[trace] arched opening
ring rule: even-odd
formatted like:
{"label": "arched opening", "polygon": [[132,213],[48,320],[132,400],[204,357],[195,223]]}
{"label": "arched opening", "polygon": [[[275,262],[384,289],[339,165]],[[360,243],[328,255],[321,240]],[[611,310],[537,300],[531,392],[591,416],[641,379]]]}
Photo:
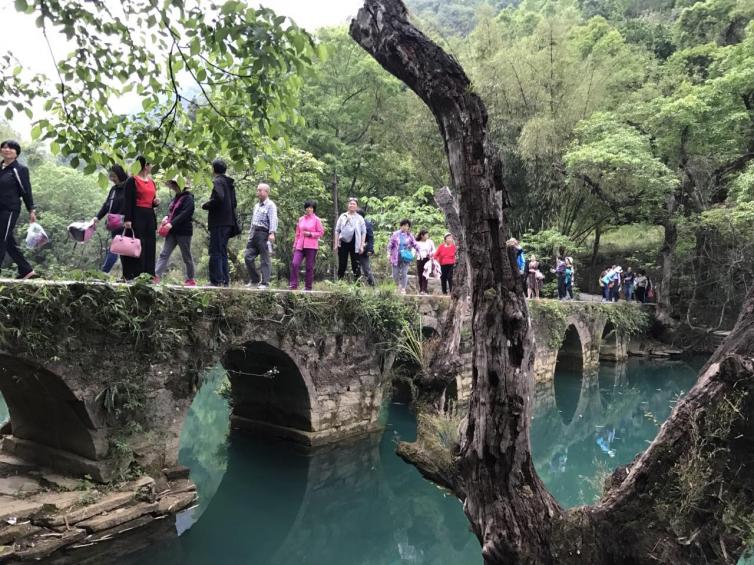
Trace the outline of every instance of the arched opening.
{"label": "arched opening", "polygon": [[458,402],[458,390],[457,381],[454,379],[446,388],[443,394],[442,403],[443,411],[446,413],[451,413],[455,412]]}
{"label": "arched opening", "polygon": [[423,326],[421,330],[423,339],[426,340],[433,339],[439,337],[439,333],[435,327],[429,326]]}
{"label": "arched opening", "polygon": [[567,330],[557,358],[554,379],[554,389],[556,404],[564,423],[569,424],[573,418],[580,400],[583,376],[583,359],[581,339],[575,326],[571,325]]}
{"label": "arched opening", "polygon": [[413,393],[410,380],[407,378],[399,377],[392,380],[392,401],[401,404],[410,404],[413,400]]}
{"label": "arched opening", "polygon": [[265,342],[250,342],[241,347],[231,350],[224,356],[223,365],[229,373],[231,385],[231,402],[234,421],[241,419],[247,424],[272,425],[307,432],[314,431],[312,420],[312,407],[309,389],[299,368],[287,353]]}
{"label": "arched opening", "polygon": [[618,357],[618,334],[613,324],[608,321],[603,330],[600,345],[600,360],[606,360],[615,361]]}
{"label": "arched opening", "polygon": [[[3,433],[11,433],[16,442],[14,449],[19,455],[33,455],[36,459],[43,458],[45,464],[56,467],[56,462],[60,462],[53,452],[43,454],[35,445],[49,447],[71,453],[93,461],[105,457],[108,447],[104,437],[99,437],[84,403],[75,396],[71,390],[59,376],[25,361],[8,356],[0,356],[0,390],[5,402],[9,425],[3,426]],[[1,417],[3,423],[7,418]]]}

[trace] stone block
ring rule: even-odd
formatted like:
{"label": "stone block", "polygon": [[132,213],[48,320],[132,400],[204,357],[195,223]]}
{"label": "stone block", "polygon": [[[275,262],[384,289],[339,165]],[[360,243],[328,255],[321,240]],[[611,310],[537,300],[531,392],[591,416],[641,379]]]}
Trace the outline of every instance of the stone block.
{"label": "stone block", "polygon": [[0,496],[0,522],[14,518],[20,521],[25,520],[35,515],[41,511],[43,507],[43,503],[30,500],[17,499],[6,496]]}
{"label": "stone block", "polygon": [[178,465],[171,468],[165,469],[164,468],[163,473],[167,479],[167,480],[171,481],[181,479],[185,479],[189,477],[190,473],[190,468],[182,465]]}
{"label": "stone block", "polygon": [[25,460],[10,454],[0,452],[0,474],[4,475],[9,474],[17,474],[32,471],[38,468],[38,465],[33,462]]}
{"label": "stone block", "polygon": [[0,529],[0,546],[11,544],[16,541],[34,534],[42,530],[42,528],[34,525],[29,521],[25,521],[14,525],[8,525]]}
{"label": "stone block", "polygon": [[98,515],[112,510],[130,503],[133,499],[133,492],[119,492],[107,496],[95,503],[67,513],[53,515],[43,521],[52,526],[60,526],[65,524],[72,525]]}
{"label": "stone block", "polygon": [[86,535],[85,531],[81,529],[71,529],[60,534],[37,541],[33,547],[17,551],[16,556],[21,559],[26,560],[37,560],[47,556],[59,549],[82,540]]}
{"label": "stone block", "polygon": [[82,479],[74,477],[61,475],[53,472],[42,473],[40,477],[43,483],[47,483],[56,488],[69,491],[79,490],[82,486]]}
{"label": "stone block", "polygon": [[69,509],[81,503],[84,492],[77,492],[49,492],[37,494],[30,499],[34,501],[41,502],[44,506],[44,511],[57,512]]}
{"label": "stone block", "polygon": [[189,506],[197,500],[197,495],[195,491],[173,494],[169,494],[165,496],[158,501],[158,506],[157,511],[161,514],[175,513]]}
{"label": "stone block", "polygon": [[87,543],[93,543],[110,539],[153,522],[155,519],[152,515],[147,514],[128,522],[121,524],[110,529],[104,530],[90,535],[86,540]]}
{"label": "stone block", "polygon": [[4,437],[3,450],[6,452],[39,465],[49,467],[63,473],[74,475],[89,475],[97,482],[107,482],[113,479],[114,473],[114,467],[110,461],[95,461],[70,452],[57,449],[34,442],[18,438],[14,436]]}
{"label": "stone block", "polygon": [[139,503],[131,506],[118,508],[106,513],[78,523],[77,527],[86,529],[90,533],[98,532],[103,530],[110,529],[156,511],[158,507],[158,503]]}
{"label": "stone block", "polygon": [[0,495],[16,496],[33,494],[40,491],[42,488],[38,481],[34,480],[33,478],[22,475],[16,475],[3,478],[0,478]]}

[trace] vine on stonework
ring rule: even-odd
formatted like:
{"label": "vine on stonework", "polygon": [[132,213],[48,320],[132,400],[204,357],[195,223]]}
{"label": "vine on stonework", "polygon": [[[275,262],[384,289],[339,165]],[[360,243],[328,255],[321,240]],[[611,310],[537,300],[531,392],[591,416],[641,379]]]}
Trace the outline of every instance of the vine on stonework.
{"label": "vine on stonework", "polygon": [[564,301],[546,300],[532,300],[528,304],[531,319],[536,324],[539,335],[544,341],[549,349],[558,350],[562,344],[568,325],[568,316],[577,315],[588,318],[604,318],[613,325],[618,333],[627,337],[639,334],[646,331],[650,321],[650,317],[646,311],[637,305],[626,302],[610,303],[576,303]]}
{"label": "vine on stonework", "polygon": [[167,360],[178,347],[197,341],[206,343],[207,338],[213,338],[216,345],[230,341],[250,324],[268,323],[277,325],[286,332],[300,330],[312,336],[355,333],[368,334],[379,348],[393,348],[400,338],[403,325],[419,320],[416,306],[388,292],[369,292],[358,289],[339,289],[327,294],[216,291],[174,289],[139,281],[132,285],[84,284],[0,285],[0,346],[9,351],[43,362],[59,360],[67,352],[108,340],[122,350],[130,349],[153,362]]}

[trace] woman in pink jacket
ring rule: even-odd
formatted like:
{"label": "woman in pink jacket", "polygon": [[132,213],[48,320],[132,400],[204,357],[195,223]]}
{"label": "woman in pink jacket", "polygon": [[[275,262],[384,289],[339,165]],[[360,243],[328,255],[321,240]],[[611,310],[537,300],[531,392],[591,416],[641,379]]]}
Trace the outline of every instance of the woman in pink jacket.
{"label": "woman in pink jacket", "polygon": [[321,221],[315,214],[317,203],[313,201],[306,201],[304,205],[305,213],[297,222],[290,276],[290,289],[295,291],[298,287],[298,279],[299,271],[302,261],[306,258],[305,290],[310,291],[313,285],[315,260],[320,238],[325,234]]}

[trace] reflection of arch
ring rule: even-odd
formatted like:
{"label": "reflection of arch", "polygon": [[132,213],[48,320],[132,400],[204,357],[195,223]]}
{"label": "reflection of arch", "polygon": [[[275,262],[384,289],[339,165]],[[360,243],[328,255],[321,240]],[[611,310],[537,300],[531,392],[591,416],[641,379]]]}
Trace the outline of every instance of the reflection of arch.
{"label": "reflection of arch", "polygon": [[608,321],[605,325],[602,334],[600,342],[600,350],[599,355],[600,359],[613,360],[617,359],[618,348],[619,342],[617,330],[612,323]]}
{"label": "reflection of arch", "polygon": [[458,402],[458,388],[457,379],[454,379],[446,388],[443,393],[442,402],[442,407],[444,412],[448,412],[456,409]]}
{"label": "reflection of arch", "polygon": [[104,441],[96,441],[95,424],[91,419],[84,403],[75,396],[62,378],[43,368],[26,361],[6,355],[0,355],[0,390],[7,405],[13,437],[76,454],[91,460],[99,459],[106,454],[108,444]]}
{"label": "reflection of arch", "polygon": [[255,341],[229,351],[224,356],[223,365],[228,370],[231,384],[233,415],[249,421],[309,432],[315,430],[312,412],[315,401],[314,387],[310,377],[296,363],[287,353],[265,342]]}
{"label": "reflection of arch", "polygon": [[574,415],[581,396],[583,361],[583,350],[581,338],[575,325],[571,325],[567,329],[557,357],[553,386],[558,408],[565,424],[570,423]]}

